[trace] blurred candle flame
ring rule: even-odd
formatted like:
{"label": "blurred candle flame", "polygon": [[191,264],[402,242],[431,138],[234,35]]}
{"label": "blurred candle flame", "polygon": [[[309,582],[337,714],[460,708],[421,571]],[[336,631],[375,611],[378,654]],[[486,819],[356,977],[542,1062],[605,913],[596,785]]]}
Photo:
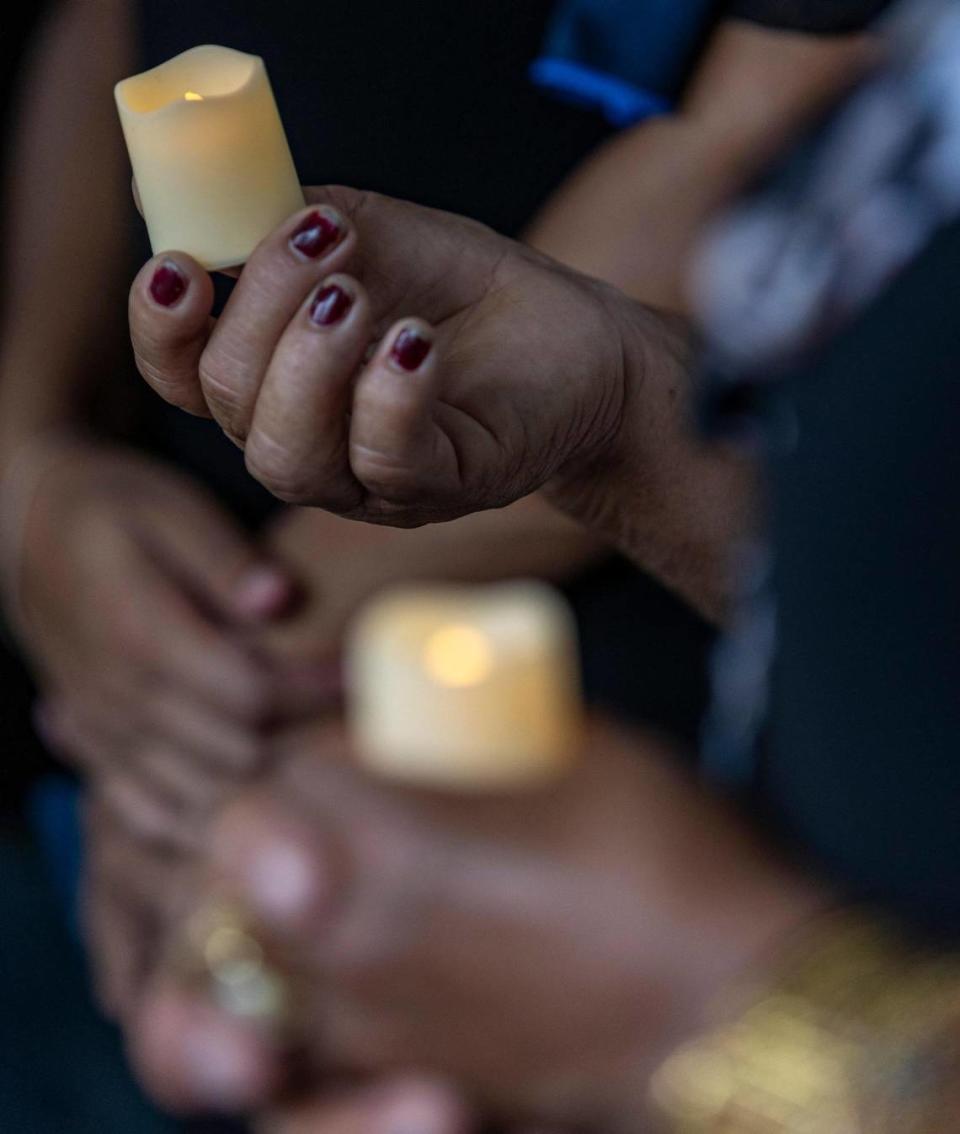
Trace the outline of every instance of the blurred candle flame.
{"label": "blurred candle flame", "polygon": [[452,687],[466,687],[479,684],[489,676],[493,667],[493,653],[488,638],[476,628],[463,624],[451,624],[435,631],[426,641],[423,652],[424,666],[432,678],[440,684]]}

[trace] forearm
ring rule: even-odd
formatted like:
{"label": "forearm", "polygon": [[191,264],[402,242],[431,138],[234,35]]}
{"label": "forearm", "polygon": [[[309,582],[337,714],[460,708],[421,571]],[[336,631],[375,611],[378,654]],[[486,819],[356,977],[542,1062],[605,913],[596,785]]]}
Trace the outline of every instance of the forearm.
{"label": "forearm", "polygon": [[554,194],[526,234],[530,244],[571,266],[617,286],[635,298],[653,306],[684,313],[688,308],[687,279],[691,259],[705,226],[827,104],[857,76],[870,56],[869,42],[862,36],[817,37],[774,31],[739,22],[727,22],[715,35],[681,107],[671,116],[654,119],[616,136],[580,167]]}
{"label": "forearm", "polygon": [[10,156],[11,174],[5,189],[3,277],[7,282],[0,336],[0,472],[15,450],[36,433],[76,422],[99,376],[109,372],[124,335],[126,227],[123,222],[128,192],[123,153],[113,109],[112,85],[130,67],[125,5],[117,0],[89,3],[76,1],[59,4],[40,36],[21,91]]}

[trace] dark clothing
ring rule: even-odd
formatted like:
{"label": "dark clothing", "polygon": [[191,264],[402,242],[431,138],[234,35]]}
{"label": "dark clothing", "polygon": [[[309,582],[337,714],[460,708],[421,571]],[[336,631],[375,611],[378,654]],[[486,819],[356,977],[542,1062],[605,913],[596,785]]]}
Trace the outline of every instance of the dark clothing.
{"label": "dark clothing", "polygon": [[740,617],[718,654],[714,704],[704,754],[707,775],[755,796],[780,831],[820,863],[834,882],[950,934],[960,934],[960,616],[956,581],[960,558],[960,395],[960,325],[956,295],[960,218],[960,24],[953,4],[906,5],[888,27],[892,59],[754,200],[733,213],[707,250],[703,315],[713,369],[707,390],[708,424],[766,456],[772,478],[774,514],[768,549],[752,548],[753,569]]}
{"label": "dark clothing", "polygon": [[833,877],[916,918],[960,936],[960,505],[960,318],[957,305],[960,224],[943,233],[874,308],[816,363],[783,383],[781,410],[795,414],[797,444],[773,459],[775,574],[780,643],[774,670],[771,743],[760,770],[760,787],[778,828],[818,858]]}
{"label": "dark clothing", "polygon": [[732,18],[741,18],[778,28],[817,33],[837,34],[862,30],[891,4],[892,0],[734,0],[726,8]]}
{"label": "dark clothing", "polygon": [[730,19],[740,19],[787,31],[836,34],[862,30],[889,4],[888,0],[652,0],[561,0],[551,21],[541,54],[531,67],[531,76],[540,86],[572,104],[595,109],[620,129],[675,108],[681,101],[689,79],[718,22]]}

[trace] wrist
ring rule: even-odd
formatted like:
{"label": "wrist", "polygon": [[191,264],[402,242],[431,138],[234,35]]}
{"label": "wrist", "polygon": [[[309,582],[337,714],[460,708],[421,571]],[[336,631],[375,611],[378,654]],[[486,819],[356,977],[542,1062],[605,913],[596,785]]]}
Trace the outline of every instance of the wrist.
{"label": "wrist", "polygon": [[813,919],[781,949],[776,963],[749,981],[707,1032],[672,1055],[654,1075],[652,1097],[668,1128],[690,1134],[715,1134],[728,1130],[763,1130],[773,1134],[801,1134],[813,1130],[842,1130],[855,1134],[926,1132],[951,1129],[960,1093],[960,956],[936,952],[897,933],[881,920],[858,911],[837,911]]}
{"label": "wrist", "polygon": [[[702,1036],[711,1035],[718,1024],[749,1006],[750,990],[770,985],[786,945],[810,930],[834,903],[829,892],[789,869],[766,864],[755,872],[743,872],[741,878],[725,887],[714,887],[711,896],[698,896],[697,909],[676,928],[675,939],[669,943],[673,963],[665,970],[663,992],[666,1008],[656,1032],[651,1032],[649,1020],[640,1022],[631,1057],[618,1085],[611,1093],[616,1111],[606,1119],[610,1129],[625,1134],[673,1129],[662,1125],[665,1113],[658,1087],[660,1073],[677,1054],[694,1048]],[[649,983],[650,971],[636,973],[638,989]]]}
{"label": "wrist", "polygon": [[579,522],[612,543],[713,622],[724,622],[729,596],[729,566],[733,547],[749,530],[753,519],[754,469],[749,457],[704,439],[697,428],[692,375],[696,348],[685,320],[655,312],[607,288],[611,348],[620,358],[621,393],[616,421],[592,447],[585,447],[567,461],[546,489],[553,502]]}
{"label": "wrist", "polygon": [[636,454],[630,454],[630,436],[633,431],[632,417],[646,381],[649,362],[643,331],[655,317],[639,304],[634,303],[609,286],[591,280],[592,296],[598,322],[592,339],[596,343],[595,368],[598,378],[588,386],[593,404],[585,408],[581,417],[590,425],[575,440],[569,452],[542,491],[554,506],[588,526],[615,535],[619,526],[614,514],[618,511],[619,484],[623,468]]}

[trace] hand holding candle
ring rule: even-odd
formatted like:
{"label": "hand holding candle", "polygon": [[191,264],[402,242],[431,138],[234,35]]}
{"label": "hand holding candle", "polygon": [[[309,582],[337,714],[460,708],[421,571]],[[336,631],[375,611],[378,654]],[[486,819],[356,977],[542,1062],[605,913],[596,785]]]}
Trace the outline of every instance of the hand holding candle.
{"label": "hand holding candle", "polygon": [[195,47],[153,69],[116,84],[115,97],[154,253],[174,249],[188,253],[210,270],[243,264],[259,241],[289,215],[304,206],[304,199],[262,59],[226,48],[210,45]]}
{"label": "hand holding candle", "polygon": [[348,650],[352,727],[362,762],[377,773],[419,784],[465,790],[501,789],[540,783],[564,772],[575,756],[581,737],[582,722],[574,621],[568,609],[552,589],[538,583],[513,583],[484,587],[444,586],[400,589],[374,601],[357,621]]}

